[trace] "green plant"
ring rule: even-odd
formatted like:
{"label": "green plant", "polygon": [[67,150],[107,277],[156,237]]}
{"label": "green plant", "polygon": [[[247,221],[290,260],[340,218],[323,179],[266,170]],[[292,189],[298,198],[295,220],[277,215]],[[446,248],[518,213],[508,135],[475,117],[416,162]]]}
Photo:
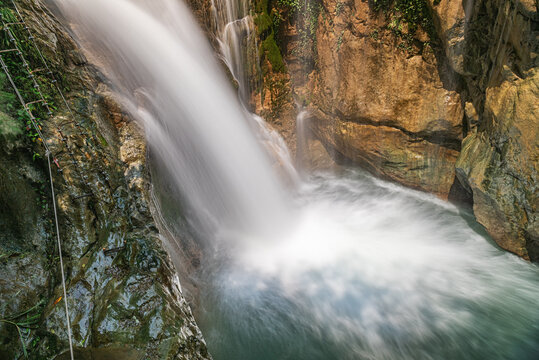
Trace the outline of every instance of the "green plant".
{"label": "green plant", "polygon": [[433,26],[430,11],[425,0],[373,0],[373,9],[377,12],[382,10],[386,14],[391,14],[393,18],[400,22],[401,20],[407,23],[410,32],[413,33],[421,26],[425,31],[430,32],[433,30]]}
{"label": "green plant", "polygon": [[344,29],[339,36],[337,42],[337,51],[339,51],[341,46],[343,42]]}
{"label": "green plant", "polygon": [[254,22],[256,26],[258,36],[259,35],[260,37],[260,35],[272,30],[272,28],[274,25],[273,21],[267,13],[263,13],[258,15],[254,18]]}
{"label": "green plant", "polygon": [[[42,100],[41,94],[51,111],[56,110],[54,99],[47,94],[55,92],[55,87],[51,80],[44,71],[29,73],[27,68],[24,67],[22,58],[15,52],[8,52],[1,55],[13,80],[17,86],[26,103]],[[14,95],[10,97],[4,97],[7,101],[4,111],[12,117],[19,120],[24,126],[26,130],[26,135],[32,143],[37,143],[41,140],[34,126],[42,127],[44,119],[49,117],[48,112],[43,104],[35,103],[27,106],[35,118],[35,123],[31,121],[30,117]],[[10,32],[4,31],[0,32],[0,44],[3,49],[10,49],[16,47],[21,51],[30,68],[35,70],[44,68],[40,57],[32,43],[27,40],[28,34],[21,25],[10,25]],[[12,10],[4,6],[0,8],[0,12],[5,22],[17,23],[19,20]],[[7,93],[13,93],[13,90],[8,82],[4,72],[0,70],[0,89]],[[35,161],[41,156],[32,148],[32,157]],[[36,84],[40,87],[41,93],[36,89]]]}
{"label": "green plant", "polygon": [[293,13],[298,11],[301,10],[302,2],[301,4],[300,0],[277,0],[278,4],[289,9]]}
{"label": "green plant", "polygon": [[[372,0],[373,9],[377,12],[383,11],[388,21],[386,28],[392,32],[398,39],[402,41],[397,47],[401,50],[411,52],[414,48],[414,43],[418,45],[418,41],[414,37],[419,29],[425,31],[429,36],[430,41],[436,38],[432,16],[425,0]],[[419,46],[420,51],[432,49],[429,41],[425,41],[424,46]],[[429,42],[429,46],[425,45]]]}
{"label": "green plant", "polygon": [[310,63],[312,60],[317,61],[313,57],[316,53],[316,34],[319,18],[321,13],[322,19],[325,15],[324,8],[319,0],[312,0],[304,3],[302,6],[301,16],[297,18],[296,27],[299,37],[299,47],[295,49],[295,55],[301,58],[304,63]]}
{"label": "green plant", "polygon": [[425,0],[397,0],[396,2],[395,9],[402,14],[402,19],[408,23],[410,32],[415,32],[419,26],[421,26],[428,31],[431,24],[430,12],[429,11]]}
{"label": "green plant", "polygon": [[375,11],[379,11],[382,10],[387,11],[390,7],[392,4],[394,0],[373,0],[373,7]]}
{"label": "green plant", "polygon": [[[6,318],[0,319],[0,322],[10,325],[14,326],[17,330],[23,353],[25,358],[28,359],[28,354],[23,332],[24,333],[28,334],[32,329],[36,329],[41,318],[44,305],[46,301],[42,300],[37,303],[37,304],[26,310]],[[37,340],[34,339],[33,343]],[[35,347],[35,344],[31,345]]]}
{"label": "green plant", "polygon": [[266,56],[271,65],[274,72],[285,72],[285,66],[280,50],[275,41],[273,33],[272,32],[262,43],[262,51]]}
{"label": "green plant", "polygon": [[0,319],[0,323],[1,322],[15,326],[18,332],[19,337],[21,344],[21,345],[23,352],[25,358],[28,359],[28,355],[21,328],[17,323],[8,320],[2,319]]}
{"label": "green plant", "polygon": [[269,9],[268,4],[269,6],[268,0],[257,0],[255,3],[255,12],[259,14],[264,13],[266,13],[267,14]]}

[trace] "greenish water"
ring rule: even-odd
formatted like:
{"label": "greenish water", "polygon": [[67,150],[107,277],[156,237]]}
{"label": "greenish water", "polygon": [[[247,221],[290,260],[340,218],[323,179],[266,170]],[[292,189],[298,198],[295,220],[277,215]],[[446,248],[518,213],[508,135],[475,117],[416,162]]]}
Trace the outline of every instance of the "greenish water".
{"label": "greenish water", "polygon": [[159,161],[154,166],[164,175],[166,188],[160,191],[166,220],[174,210],[177,191],[184,211],[177,217],[197,232],[199,244],[173,243],[167,245],[178,269],[182,270],[181,252],[198,254],[198,244],[205,252],[196,283],[200,291],[198,319],[215,360],[420,359],[536,359],[539,346],[539,268],[496,248],[472,218],[454,207],[426,195],[413,192],[352,172],[338,176],[319,176],[300,184],[291,207],[288,194],[258,140],[262,140],[275,153],[283,152],[271,137],[261,135],[236,97],[186,6],[175,0],[95,0],[89,1],[55,0],[61,12],[91,54],[98,55],[98,64],[104,74],[111,74],[111,84],[123,106],[145,130],[149,149]]}
{"label": "greenish water", "polygon": [[216,240],[219,245],[199,276],[201,307],[199,321],[211,352],[216,360],[339,359],[537,359],[539,352],[539,271],[537,267],[497,248],[469,214],[429,196],[375,180],[367,176],[352,172],[343,177],[319,176],[304,184],[296,199],[300,212],[298,226],[287,235],[270,241],[250,238],[231,248],[230,242]]}

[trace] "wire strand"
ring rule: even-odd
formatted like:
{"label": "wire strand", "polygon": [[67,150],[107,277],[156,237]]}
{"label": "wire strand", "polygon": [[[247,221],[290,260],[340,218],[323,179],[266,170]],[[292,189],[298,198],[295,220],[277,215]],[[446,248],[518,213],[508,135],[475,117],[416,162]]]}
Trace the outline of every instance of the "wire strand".
{"label": "wire strand", "polygon": [[71,360],[74,360],[74,355],[73,351],[71,327],[66,288],[64,269],[60,235],[59,226],[56,203],[55,193],[52,172],[50,157],[50,152],[47,151],[47,156],[49,171],[50,182],[54,214],[56,227],[58,251],[59,255],[60,263],[62,284],[63,290],[65,309],[67,326],[69,343]]}
{"label": "wire strand", "polygon": [[55,193],[52,173],[51,160],[50,161],[51,152],[39,127],[37,124],[33,115],[12,78],[8,68],[0,54],[0,64],[6,75],[24,109],[30,117],[33,126],[40,137],[45,148],[48,164],[51,189],[54,214],[56,226],[58,249],[60,262],[62,283],[64,298],[65,310],[71,360],[74,360],[71,327],[67,297],[63,259],[61,247],[61,243],[57,211]]}

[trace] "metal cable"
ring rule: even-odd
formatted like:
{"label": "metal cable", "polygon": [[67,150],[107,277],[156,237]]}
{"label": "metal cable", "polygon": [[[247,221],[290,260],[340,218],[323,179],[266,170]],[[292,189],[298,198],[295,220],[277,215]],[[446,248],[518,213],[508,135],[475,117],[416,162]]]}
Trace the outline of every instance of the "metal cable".
{"label": "metal cable", "polygon": [[13,88],[19,100],[23,106],[25,110],[30,117],[30,119],[34,128],[38,134],[47,152],[51,153],[50,149],[46,143],[45,144],[45,139],[37,123],[35,118],[32,113],[26,105],[25,101],[13,80],[5,63],[1,55],[0,56],[0,64]]}
{"label": "metal cable", "polygon": [[[39,56],[43,64],[47,70],[47,72],[51,77],[56,88],[68,110],[73,120],[75,121],[74,115],[62,91],[61,91],[57,81],[47,62],[41,52],[34,39],[32,33],[26,23],[14,0],[11,0],[14,8],[22,24],[24,24],[24,28],[28,31],[29,35],[29,39]],[[78,127],[80,125],[76,122],[75,122]]]}
{"label": "metal cable", "polygon": [[[14,82],[4,61],[0,54],[0,64],[13,88],[24,109],[30,117],[32,124],[42,141],[43,146],[45,147],[49,170],[49,175],[51,187],[52,198],[54,214],[56,226],[57,237],[59,257],[60,261],[61,273],[65,307],[67,326],[71,360],[74,360],[73,348],[72,341],[71,328],[67,298],[64,269],[62,253],[58,219],[54,186],[52,174],[51,159],[50,160],[51,151],[45,141],[45,139],[32,113],[27,106],[19,90]],[[54,163],[58,166],[55,158]]]}
{"label": "metal cable", "polygon": [[73,351],[72,338],[71,328],[66,287],[64,269],[62,252],[60,235],[58,217],[57,213],[55,193],[52,173],[50,157],[50,153],[51,152],[47,151],[46,156],[47,156],[49,171],[50,182],[52,198],[54,214],[56,227],[58,251],[59,255],[60,263],[62,284],[63,290],[65,309],[67,326],[69,343],[71,360],[74,360],[74,355]]}

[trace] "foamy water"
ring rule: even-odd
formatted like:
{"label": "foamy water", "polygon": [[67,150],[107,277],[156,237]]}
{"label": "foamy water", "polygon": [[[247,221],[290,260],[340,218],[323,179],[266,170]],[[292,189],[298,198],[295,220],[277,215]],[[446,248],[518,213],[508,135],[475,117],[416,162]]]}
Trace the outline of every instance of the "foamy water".
{"label": "foamy water", "polygon": [[[197,279],[200,292],[199,320],[209,347],[216,360],[340,359],[536,359],[539,342],[539,268],[495,247],[472,217],[430,196],[376,180],[357,172],[320,176],[304,181],[298,179],[282,139],[245,111],[217,65],[210,48],[184,5],[174,0],[55,0],[88,52],[95,55],[110,78],[117,97],[145,129],[151,150],[156,182],[167,183],[169,193],[158,195],[172,202],[173,194],[180,193],[182,214],[194,228],[208,250]],[[260,141],[270,149],[298,188],[290,193],[283,185]]]}
{"label": "foamy water", "polygon": [[219,251],[207,266],[211,269],[202,275],[203,293],[202,327],[216,359],[534,359],[539,348],[539,271],[537,267],[495,247],[472,217],[453,206],[428,195],[405,189],[354,172],[343,177],[320,176],[305,184],[298,199],[302,217],[294,233],[270,243],[246,241],[252,245],[229,251]]}

